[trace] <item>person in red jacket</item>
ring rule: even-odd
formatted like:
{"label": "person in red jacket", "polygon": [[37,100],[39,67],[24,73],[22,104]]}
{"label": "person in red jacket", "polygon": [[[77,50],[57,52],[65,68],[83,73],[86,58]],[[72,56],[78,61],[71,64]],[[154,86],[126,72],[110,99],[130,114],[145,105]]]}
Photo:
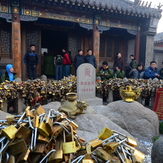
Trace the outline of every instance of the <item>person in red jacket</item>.
{"label": "person in red jacket", "polygon": [[63,76],[67,77],[70,76],[70,67],[72,63],[70,58],[70,54],[69,56],[68,51],[67,53],[65,48],[62,48],[63,58]]}

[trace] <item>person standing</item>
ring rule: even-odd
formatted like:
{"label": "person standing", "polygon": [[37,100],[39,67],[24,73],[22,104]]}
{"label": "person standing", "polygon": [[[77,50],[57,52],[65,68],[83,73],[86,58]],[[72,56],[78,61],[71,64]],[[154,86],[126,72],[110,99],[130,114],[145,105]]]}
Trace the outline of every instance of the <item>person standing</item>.
{"label": "person standing", "polygon": [[117,54],[114,59],[113,68],[113,69],[116,73],[116,67],[120,67],[118,68],[123,69],[123,62],[121,53],[117,53]]}
{"label": "person standing", "polygon": [[48,52],[44,58],[43,62],[44,68],[44,75],[48,76],[46,77],[49,78],[54,78],[55,73],[54,60],[54,56],[52,54],[48,54]]}
{"label": "person standing", "polygon": [[68,52],[67,53],[65,48],[62,48],[63,58],[63,63],[62,61],[63,65],[63,76],[66,77],[70,76],[70,67],[72,63],[69,55]]}
{"label": "person standing", "polygon": [[131,61],[129,66],[131,70],[135,71],[137,67],[137,63],[135,59],[134,55],[130,55],[130,59]]}
{"label": "person standing", "polygon": [[24,62],[27,66],[28,75],[28,79],[34,80],[35,78],[36,80],[36,66],[38,65],[39,61],[38,55],[36,54],[35,49],[35,45],[33,44],[30,45],[30,49],[24,56]]}
{"label": "person standing", "polygon": [[55,60],[55,79],[57,80],[61,80],[63,76],[63,71],[62,73],[63,69],[63,59],[62,55],[58,55],[60,54],[56,55]]}
{"label": "person standing", "polygon": [[79,51],[78,49],[78,53],[75,57],[74,60],[75,74],[76,76],[77,68],[86,61],[84,61],[83,51],[80,49]]}
{"label": "person standing", "polygon": [[93,54],[91,49],[88,49],[87,51],[87,55],[84,57],[85,63],[89,63],[93,65],[95,68],[97,67],[96,63],[96,59],[94,55]]}

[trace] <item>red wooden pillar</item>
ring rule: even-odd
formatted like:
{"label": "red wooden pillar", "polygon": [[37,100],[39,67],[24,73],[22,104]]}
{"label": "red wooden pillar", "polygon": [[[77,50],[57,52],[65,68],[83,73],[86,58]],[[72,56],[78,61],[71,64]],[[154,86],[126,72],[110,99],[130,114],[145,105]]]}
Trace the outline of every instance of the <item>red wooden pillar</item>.
{"label": "red wooden pillar", "polygon": [[94,25],[93,28],[93,53],[96,59],[97,65],[97,69],[99,69],[99,59],[100,45],[100,33],[98,29],[97,30],[97,25]]}
{"label": "red wooden pillar", "polygon": [[140,27],[138,27],[137,36],[136,34],[135,48],[135,58],[138,63],[139,63],[139,57],[140,43]]}
{"label": "red wooden pillar", "polygon": [[12,52],[13,60],[14,70],[16,74],[17,72],[17,77],[21,78],[22,66],[21,68],[22,63],[21,65],[22,61],[21,54],[21,36],[20,21],[20,15],[16,13],[13,13],[12,16]]}

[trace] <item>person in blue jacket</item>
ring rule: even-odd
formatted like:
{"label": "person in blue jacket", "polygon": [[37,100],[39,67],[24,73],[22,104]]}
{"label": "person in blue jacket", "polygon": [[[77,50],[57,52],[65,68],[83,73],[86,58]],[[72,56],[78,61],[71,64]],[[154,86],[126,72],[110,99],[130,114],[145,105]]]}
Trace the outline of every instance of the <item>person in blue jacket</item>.
{"label": "person in blue jacket", "polygon": [[24,56],[24,64],[28,65],[27,66],[28,75],[28,79],[35,80],[36,78],[36,66],[37,66],[39,62],[39,58],[36,52],[35,51],[35,46],[36,45],[32,44],[30,46],[30,51],[27,52]]}
{"label": "person in blue jacket", "polygon": [[90,63],[91,64],[96,68],[97,67],[96,63],[96,59],[94,55],[93,54],[91,49],[88,49],[87,51],[87,55],[84,57],[85,61],[85,63]]}
{"label": "person in blue jacket", "polygon": [[157,78],[159,79],[160,77],[160,75],[156,66],[157,66],[157,63],[155,61],[151,61],[150,64],[150,66],[146,69],[144,74],[144,78],[147,79],[152,78],[150,79]]}
{"label": "person in blue jacket", "polygon": [[0,79],[0,83],[5,82],[5,80],[12,81],[14,81],[16,78],[16,73],[14,73],[14,68],[12,64],[7,64],[6,67],[6,71],[4,75],[2,75]]}

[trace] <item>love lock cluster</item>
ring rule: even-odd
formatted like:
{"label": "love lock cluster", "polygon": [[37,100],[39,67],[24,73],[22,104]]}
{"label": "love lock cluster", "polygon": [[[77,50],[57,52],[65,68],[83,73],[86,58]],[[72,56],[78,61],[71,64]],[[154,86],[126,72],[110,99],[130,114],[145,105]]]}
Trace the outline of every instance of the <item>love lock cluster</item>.
{"label": "love lock cluster", "polygon": [[78,157],[70,163],[75,163],[79,162],[86,163],[95,163],[93,162],[100,163],[143,163],[144,159],[145,159],[145,155],[136,149],[135,148],[137,145],[137,143],[135,139],[128,136],[122,134],[118,132],[105,127],[104,127],[99,134],[97,139],[95,139],[89,142],[86,146],[86,154]]}
{"label": "love lock cluster", "polygon": [[35,109],[31,110],[28,106],[21,115],[11,116],[6,117],[6,120],[1,120],[0,123],[1,134],[0,141],[0,162],[4,163],[8,162],[17,163],[46,163],[44,162],[53,163],[110,163],[142,163],[146,155],[135,149],[137,143],[134,139],[110,129],[104,127],[100,133],[99,132],[98,138],[91,141],[87,143],[84,139],[78,136],[76,132],[78,125],[66,117],[64,113],[56,111],[52,109],[47,112],[47,114],[41,105]]}
{"label": "love lock cluster", "polygon": [[74,158],[69,153],[75,153],[79,150],[83,148],[85,140],[81,138],[76,135],[76,130],[79,126],[69,119],[68,120],[64,113],[61,113],[52,109],[47,112],[46,114],[41,105],[36,109],[30,110],[30,107],[27,107],[24,113],[20,115],[6,117],[6,120],[0,120],[1,136],[0,141],[1,145],[0,152],[0,162],[5,163],[5,162],[10,163],[8,162],[16,163],[14,162],[20,163],[28,161],[30,163],[41,163],[46,161],[51,162],[58,162],[63,160],[70,161]]}

